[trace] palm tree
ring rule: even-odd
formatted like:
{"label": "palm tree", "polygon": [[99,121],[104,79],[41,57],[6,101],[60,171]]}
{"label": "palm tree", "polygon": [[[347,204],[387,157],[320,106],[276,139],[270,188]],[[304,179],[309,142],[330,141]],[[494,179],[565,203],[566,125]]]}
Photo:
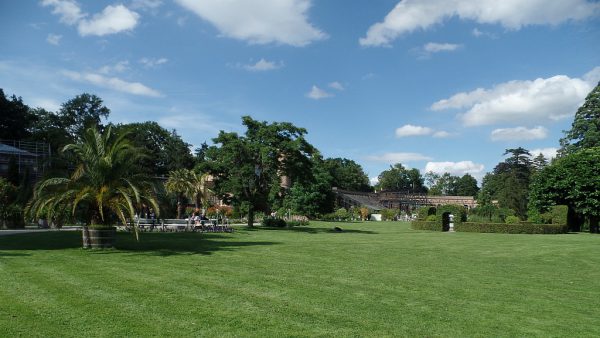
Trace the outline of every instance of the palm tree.
{"label": "palm tree", "polygon": [[171,171],[167,180],[165,183],[165,187],[168,192],[176,194],[177,198],[177,218],[180,219],[182,218],[183,210],[183,201],[185,197],[190,195],[193,188],[192,182],[193,178],[193,172],[190,170],[184,168]]}
{"label": "palm tree", "polygon": [[[141,171],[137,164],[140,159],[144,157],[143,152],[128,141],[126,132],[118,135],[112,133],[112,128],[108,127],[103,134],[94,128],[87,129],[79,143],[66,145],[61,151],[74,155],[77,165],[70,177],[60,177],[47,179],[39,184],[35,189],[33,199],[28,203],[27,211],[30,216],[38,218],[41,213],[46,212],[49,218],[66,207],[70,208],[72,214],[81,213],[87,225],[100,228],[109,227],[116,215],[125,225],[127,218],[134,219],[135,209],[143,204],[152,206],[158,216],[159,210],[153,182],[145,175]],[[135,226],[135,236],[139,240],[138,230]]]}
{"label": "palm tree", "polygon": [[189,196],[194,200],[196,209],[200,208],[200,206],[207,207],[209,202],[210,194],[212,194],[212,190],[208,188],[208,184],[210,175],[206,173],[201,174],[196,172],[192,172],[192,180],[191,182],[192,188],[189,192]]}

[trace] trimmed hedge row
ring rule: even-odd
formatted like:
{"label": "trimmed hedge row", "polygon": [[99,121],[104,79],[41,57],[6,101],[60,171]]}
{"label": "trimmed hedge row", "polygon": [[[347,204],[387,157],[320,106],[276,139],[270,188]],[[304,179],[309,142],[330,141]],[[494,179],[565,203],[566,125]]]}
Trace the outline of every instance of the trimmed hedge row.
{"label": "trimmed hedge row", "polygon": [[438,231],[442,231],[442,225],[440,222],[422,221],[412,221],[411,224],[411,228],[415,230],[425,230]]}
{"label": "trimmed hedge row", "polygon": [[567,233],[568,229],[567,225],[549,224],[536,224],[524,222],[515,224],[495,223],[483,223],[466,222],[454,225],[454,230],[460,232],[469,232],[492,233],[526,234],[560,234]]}

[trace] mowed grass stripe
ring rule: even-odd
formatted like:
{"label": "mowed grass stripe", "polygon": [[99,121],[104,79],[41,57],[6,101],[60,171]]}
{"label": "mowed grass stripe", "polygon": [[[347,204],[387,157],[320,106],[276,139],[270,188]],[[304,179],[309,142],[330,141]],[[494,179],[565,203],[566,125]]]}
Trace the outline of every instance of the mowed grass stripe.
{"label": "mowed grass stripe", "polygon": [[[427,232],[410,230],[406,223],[366,223],[342,224],[343,233],[330,232],[333,223],[314,223],[311,227],[290,230],[240,229],[232,234],[143,234],[141,243],[136,243],[130,234],[120,234],[118,250],[88,251],[79,249],[80,239],[76,234],[62,233],[19,235],[14,240],[0,237],[0,282],[10,290],[0,289],[4,318],[0,320],[0,330],[17,335],[81,336],[165,335],[190,336],[407,336],[598,336],[600,332],[594,309],[600,308],[598,256],[595,250],[600,242],[600,237],[585,234],[549,236]],[[44,243],[49,235],[53,244]]]}

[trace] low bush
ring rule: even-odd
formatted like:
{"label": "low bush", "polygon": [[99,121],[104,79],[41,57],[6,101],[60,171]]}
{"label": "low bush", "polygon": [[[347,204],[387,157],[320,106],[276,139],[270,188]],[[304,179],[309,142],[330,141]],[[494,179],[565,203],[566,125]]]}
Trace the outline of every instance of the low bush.
{"label": "low bush", "polygon": [[568,229],[567,225],[549,224],[537,224],[526,222],[522,222],[514,224],[496,223],[483,223],[466,222],[455,225],[454,230],[460,232],[470,232],[493,233],[525,234],[556,234],[567,233]]}
{"label": "low bush", "polygon": [[437,222],[439,219],[437,215],[429,215],[426,217],[426,221],[429,222]]}
{"label": "low bush", "polygon": [[268,217],[270,218],[264,218],[261,223],[263,225],[261,226],[270,227],[277,227],[282,228],[287,226],[287,222],[283,219],[278,218],[274,218]]}
{"label": "low bush", "polygon": [[438,231],[442,231],[442,224],[439,222],[419,221],[412,221],[411,224],[411,228],[415,230],[423,230]]}
{"label": "low bush", "polygon": [[511,215],[506,217],[505,222],[507,224],[518,224],[520,221],[520,219],[516,216]]}
{"label": "low bush", "polygon": [[309,221],[307,220],[291,220],[286,222],[288,227],[301,226],[307,226],[309,225]]}

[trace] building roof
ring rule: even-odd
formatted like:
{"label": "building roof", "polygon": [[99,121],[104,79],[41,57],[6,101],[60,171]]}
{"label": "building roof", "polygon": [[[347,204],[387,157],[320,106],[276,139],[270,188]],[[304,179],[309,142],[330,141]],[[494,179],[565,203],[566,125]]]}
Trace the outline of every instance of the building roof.
{"label": "building roof", "polygon": [[38,155],[36,155],[32,153],[15,147],[0,143],[0,154],[12,154],[24,156],[36,157]]}

